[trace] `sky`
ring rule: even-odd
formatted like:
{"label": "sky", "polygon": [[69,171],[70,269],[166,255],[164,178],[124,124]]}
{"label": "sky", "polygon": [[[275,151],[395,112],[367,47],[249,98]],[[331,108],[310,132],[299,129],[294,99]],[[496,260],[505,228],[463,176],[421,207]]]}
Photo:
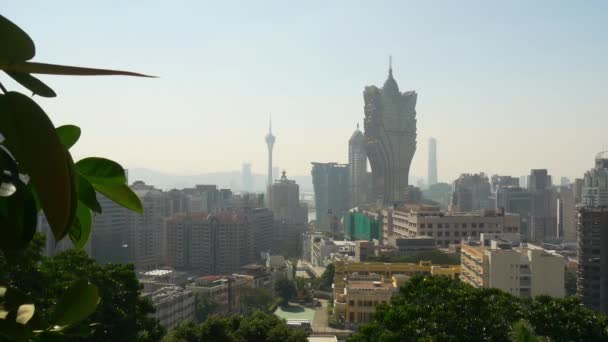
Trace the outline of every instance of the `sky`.
{"label": "sky", "polygon": [[[439,180],[450,182],[461,173],[481,172],[520,176],[535,168],[547,168],[554,177],[581,177],[593,164],[594,154],[608,144],[608,1],[175,1],[54,1],[14,1],[3,4],[1,13],[24,29],[36,41],[36,61],[94,67],[123,69],[155,75],[159,78],[41,76],[59,95],[54,99],[37,99],[56,125],[69,123],[81,126],[83,134],[74,151],[75,159],[93,155],[111,158],[130,168],[147,168],[180,175],[240,169],[242,162],[250,162],[255,173],[265,174],[267,162],[265,140],[270,114],[276,138],[274,163],[294,175],[310,174],[310,162],[347,162],[348,138],[363,119],[363,90],[366,85],[382,85],[387,76],[389,54],[393,56],[393,73],[402,91],[417,91],[418,146],[409,177],[427,177],[427,138],[436,137]],[[5,86],[23,90],[1,77]]]}

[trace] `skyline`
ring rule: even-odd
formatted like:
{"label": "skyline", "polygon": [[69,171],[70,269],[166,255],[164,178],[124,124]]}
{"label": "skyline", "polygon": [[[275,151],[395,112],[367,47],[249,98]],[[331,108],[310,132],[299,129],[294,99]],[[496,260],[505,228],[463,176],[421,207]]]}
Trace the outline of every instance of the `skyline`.
{"label": "skyline", "polygon": [[518,176],[529,174],[530,169],[547,168],[553,178],[579,178],[593,166],[593,158],[608,141],[602,128],[608,124],[602,90],[608,88],[608,68],[603,62],[608,54],[607,3],[595,2],[574,5],[566,2],[487,4],[483,2],[424,4],[384,2],[379,6],[362,2],[357,6],[345,6],[345,2],[288,5],[269,2],[267,6],[248,4],[185,4],[178,8],[166,3],[150,2],[145,7],[117,2],[92,6],[61,1],[53,4],[8,4],[4,13],[28,32],[38,44],[36,60],[86,66],[127,69],[161,76],[154,80],[106,78],[85,79],[44,76],[40,79],[59,90],[57,99],[38,99],[56,124],[72,123],[83,127],[83,136],[75,151],[76,159],[88,154],[113,158],[129,168],[146,168],[172,173],[189,174],[236,170],[245,162],[252,162],[252,173],[265,174],[267,150],[264,141],[269,111],[273,116],[276,139],[274,163],[292,175],[310,175],[310,161],[346,163],[348,156],[348,138],[363,119],[363,88],[368,85],[381,86],[387,76],[389,55],[394,56],[393,73],[402,91],[414,90],[420,95],[417,107],[418,143],[409,179],[426,176],[428,137],[436,137],[439,151],[437,163],[440,181],[450,182],[461,173],[487,172]]}

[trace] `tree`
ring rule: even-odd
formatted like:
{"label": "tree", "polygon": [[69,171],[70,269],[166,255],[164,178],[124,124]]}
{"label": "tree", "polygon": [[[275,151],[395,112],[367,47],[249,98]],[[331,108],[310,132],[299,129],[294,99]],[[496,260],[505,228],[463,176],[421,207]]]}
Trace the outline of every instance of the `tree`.
{"label": "tree", "polygon": [[281,297],[281,305],[287,305],[290,300],[296,296],[297,292],[294,282],[289,280],[285,277],[280,277],[282,278],[277,279],[275,283],[275,291],[278,296]]}
{"label": "tree", "polygon": [[324,291],[331,291],[331,288],[334,281],[335,271],[335,267],[333,263],[330,263],[326,268],[323,274],[321,275],[319,285],[318,284],[319,289],[323,290]]}
{"label": "tree", "polygon": [[510,339],[510,332],[515,331],[523,334],[523,329],[516,324],[521,321],[529,322],[530,328],[529,332],[548,338],[552,341],[593,341],[608,340],[608,324],[604,315],[593,312],[583,307],[576,298],[559,299],[543,296],[532,299],[519,298],[496,289],[474,288],[466,284],[443,277],[432,277],[414,276],[399,290],[399,294],[392,298],[390,305],[379,305],[372,322],[361,327],[358,334],[352,336],[351,341],[399,341],[422,340],[481,341],[504,341]]}
{"label": "tree", "polygon": [[13,287],[29,289],[29,297],[33,300],[41,319],[47,321],[52,317],[56,303],[61,299],[66,287],[76,279],[85,278],[99,289],[100,302],[90,317],[74,327],[75,330],[84,329],[94,322],[96,328],[90,332],[86,340],[95,341],[159,341],[165,333],[164,329],[157,320],[148,316],[155,311],[150,302],[140,297],[142,286],[137,279],[132,265],[114,264],[100,265],[82,251],[70,250],[63,252],[52,258],[42,257],[41,252],[45,237],[38,233],[23,254],[25,258],[16,263],[7,262],[6,258],[0,256],[0,283],[6,283]]}
{"label": "tree", "polygon": [[241,289],[240,297],[240,301],[241,309],[243,313],[250,313],[257,310],[265,312],[268,311],[269,307],[275,302],[275,298],[273,296],[271,291],[265,288],[245,287]]}
{"label": "tree", "polygon": [[524,321],[519,321],[514,324],[511,332],[510,337],[512,342],[539,342],[547,340],[542,337],[537,336],[534,331],[530,324]]}
{"label": "tree", "polygon": [[205,320],[214,313],[218,306],[218,304],[212,300],[208,294],[197,293],[195,296],[195,317],[197,322],[201,322]]}
{"label": "tree", "polygon": [[303,342],[307,341],[307,335],[303,330],[290,328],[283,320],[272,314],[257,311],[252,314],[244,316],[238,315],[227,317],[212,316],[203,323],[197,324],[186,322],[179,325],[164,338],[162,342],[188,342],[192,341],[243,342],[253,341],[264,342]]}

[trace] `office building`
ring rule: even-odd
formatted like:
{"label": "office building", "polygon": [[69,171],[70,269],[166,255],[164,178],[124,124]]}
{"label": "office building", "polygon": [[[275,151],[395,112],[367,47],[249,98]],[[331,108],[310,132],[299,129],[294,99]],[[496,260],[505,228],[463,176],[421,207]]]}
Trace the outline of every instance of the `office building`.
{"label": "office building", "polygon": [[451,211],[468,212],[477,211],[481,209],[488,209],[492,207],[489,202],[491,185],[488,178],[483,172],[478,174],[462,174],[453,184],[453,192],[451,204]]}
{"label": "office building", "polygon": [[528,179],[528,189],[532,195],[532,199],[531,218],[529,228],[530,240],[537,242],[551,241],[559,238],[559,234],[557,228],[557,193],[552,187],[551,176],[548,174],[546,169],[533,169]]}
{"label": "office building", "polygon": [[294,181],[287,178],[285,170],[284,172],[283,170],[281,178],[275,181],[270,187],[270,205],[269,207],[274,214],[276,220],[302,224],[307,224],[308,212],[307,206],[300,204],[300,198],[299,185]]}
{"label": "office building", "polygon": [[392,227],[383,229],[396,238],[404,238],[421,236],[432,237],[438,247],[447,247],[451,244],[460,244],[461,239],[476,238],[483,233],[519,233],[520,217],[516,214],[506,213],[502,210],[492,210],[488,209],[477,213],[469,213],[447,212],[441,210],[437,207],[429,206],[414,205],[393,209],[392,214]]}
{"label": "office building", "polygon": [[577,212],[572,185],[561,186],[558,188],[557,199],[557,226],[558,238],[566,242],[576,242],[577,240],[576,226],[577,222]]}
{"label": "office building", "polygon": [[414,90],[401,93],[393,75],[392,64],[389,68],[388,78],[381,89],[375,86],[366,86],[364,92],[364,135],[366,139],[366,149],[373,177],[373,190],[372,201],[380,200],[387,205],[403,201],[408,183],[410,165],[416,149],[416,108],[417,94]]}
{"label": "office building", "polygon": [[519,187],[498,187],[495,194],[496,198],[495,210],[504,209],[505,212],[518,214],[520,218],[520,233],[522,240],[527,241],[531,239],[531,235],[529,227],[530,225],[532,209],[532,193],[526,189]]}
{"label": "office building", "polygon": [[321,163],[313,162],[311,171],[315,196],[316,218],[316,229],[322,231],[337,231],[340,218],[348,210],[350,202],[349,196],[350,192],[349,175],[349,166],[344,164],[332,163]]}
{"label": "office building", "polygon": [[350,207],[355,207],[362,204],[365,204],[368,200],[367,154],[365,148],[365,138],[363,134],[359,129],[359,124],[349,140],[349,163],[350,189],[350,198],[351,200]]}
{"label": "office building", "polygon": [[566,261],[564,257],[530,244],[519,244],[508,239],[498,238],[486,239],[483,235],[478,241],[468,240],[461,243],[461,272],[460,279],[464,282],[478,288],[496,288],[516,296],[531,298],[541,295],[546,295],[563,299],[565,295],[565,269]]}

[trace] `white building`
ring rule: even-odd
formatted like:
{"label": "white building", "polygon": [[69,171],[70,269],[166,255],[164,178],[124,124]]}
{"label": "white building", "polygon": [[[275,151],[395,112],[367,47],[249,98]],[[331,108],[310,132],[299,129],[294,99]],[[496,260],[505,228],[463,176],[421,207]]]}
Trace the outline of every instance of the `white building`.
{"label": "white building", "polygon": [[168,286],[149,293],[144,293],[143,297],[149,299],[157,311],[153,315],[153,317],[159,320],[161,324],[168,330],[173,328],[183,321],[194,321],[194,296],[192,290],[185,290],[180,287],[174,286]]}
{"label": "white building", "polygon": [[513,295],[524,297],[534,297],[540,295],[548,295],[554,297],[561,298],[565,297],[565,275],[566,259],[561,255],[531,244],[523,244],[503,238],[485,239],[482,234],[481,241],[463,241],[461,247],[461,280],[475,287],[492,288],[497,288]]}

